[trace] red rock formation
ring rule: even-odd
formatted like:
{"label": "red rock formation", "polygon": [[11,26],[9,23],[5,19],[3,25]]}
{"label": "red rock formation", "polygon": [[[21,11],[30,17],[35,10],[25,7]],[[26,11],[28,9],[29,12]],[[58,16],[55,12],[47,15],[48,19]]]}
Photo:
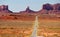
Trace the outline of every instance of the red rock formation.
{"label": "red rock formation", "polygon": [[30,9],[29,6],[28,6],[25,11],[21,11],[20,14],[25,15],[32,15],[36,14],[36,12]]}
{"label": "red rock formation", "polygon": [[0,11],[8,10],[8,5],[1,5],[0,7]]}
{"label": "red rock formation", "polygon": [[51,4],[44,4],[43,7],[44,10],[53,10],[53,8]]}
{"label": "red rock formation", "polygon": [[0,12],[4,13],[8,13],[13,12],[8,9],[8,5],[1,5],[0,8]]}
{"label": "red rock formation", "polygon": [[42,10],[41,10],[37,13],[44,14],[60,14],[60,4],[59,3],[57,4],[52,5],[50,4],[44,4]]}
{"label": "red rock formation", "polygon": [[41,10],[36,12],[36,11],[31,10],[28,5],[28,7],[27,7],[25,11],[21,11],[18,13],[11,13],[13,12],[8,9],[8,5],[4,5],[0,6],[0,16],[7,16],[11,15],[15,16],[26,15],[34,15],[47,14],[60,14],[60,4],[59,3],[57,4],[52,5],[47,3],[48,4],[44,4]]}

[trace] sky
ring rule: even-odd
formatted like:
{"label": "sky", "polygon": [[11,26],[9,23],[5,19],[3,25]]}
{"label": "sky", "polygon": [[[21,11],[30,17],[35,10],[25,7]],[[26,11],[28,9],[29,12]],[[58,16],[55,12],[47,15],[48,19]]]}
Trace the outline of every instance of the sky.
{"label": "sky", "polygon": [[42,9],[43,4],[49,3],[52,4],[60,3],[60,0],[0,0],[0,5],[8,5],[9,9],[10,10],[14,12],[24,11],[27,7],[28,6],[29,6],[31,10],[38,11]]}

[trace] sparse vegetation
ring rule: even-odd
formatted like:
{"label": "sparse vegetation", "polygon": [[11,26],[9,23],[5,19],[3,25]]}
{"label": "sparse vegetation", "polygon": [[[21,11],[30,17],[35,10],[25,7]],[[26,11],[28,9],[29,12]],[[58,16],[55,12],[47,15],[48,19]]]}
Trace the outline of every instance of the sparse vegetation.
{"label": "sparse vegetation", "polygon": [[[0,31],[2,31],[2,32],[0,32],[1,34],[0,35],[7,33],[6,35],[10,36],[11,33],[13,35],[13,37],[16,36],[16,37],[18,36],[18,37],[22,37],[24,33],[24,36],[28,36],[28,37],[31,35],[33,29],[33,26],[34,26],[35,16],[34,17],[33,16],[31,17],[31,16],[20,16],[20,18],[19,18],[20,20],[16,19],[16,20],[9,20],[8,18],[7,20],[0,20]],[[43,15],[44,16],[43,19],[41,18],[40,17],[42,17],[42,15],[40,16],[38,20],[39,20],[39,25],[38,26],[39,26],[37,31],[38,31],[38,35],[44,35],[45,36],[44,34],[41,33],[50,33],[51,32],[51,33],[57,33],[58,36],[58,33],[60,33],[60,22],[59,19],[58,20],[52,20],[52,18],[50,19],[48,18],[47,20],[45,17],[48,17]],[[13,34],[15,34],[14,36]],[[50,37],[50,35],[48,37]],[[4,37],[5,35],[3,36]],[[39,30],[39,31],[38,30]],[[9,34],[9,35],[8,35]],[[60,35],[60,34],[59,34]],[[6,36],[7,37],[7,36]],[[12,36],[11,37],[12,37]]]}

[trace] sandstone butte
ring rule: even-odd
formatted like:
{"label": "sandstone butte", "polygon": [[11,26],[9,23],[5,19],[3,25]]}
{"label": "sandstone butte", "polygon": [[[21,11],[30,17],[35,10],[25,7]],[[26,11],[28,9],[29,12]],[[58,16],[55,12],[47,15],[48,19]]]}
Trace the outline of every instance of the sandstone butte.
{"label": "sandstone butte", "polygon": [[31,19],[32,21],[37,14],[39,17],[39,18],[44,19],[52,19],[52,20],[56,19],[60,19],[60,3],[54,4],[50,4],[48,3],[43,5],[41,10],[37,11],[34,11],[29,8],[29,6],[27,7],[25,11],[14,12],[9,10],[8,7],[8,5],[1,5],[0,8],[0,19],[4,19],[7,20],[5,19],[9,20],[7,19],[13,20],[11,19],[16,20],[16,19],[19,20],[17,19],[22,20],[28,20]]}

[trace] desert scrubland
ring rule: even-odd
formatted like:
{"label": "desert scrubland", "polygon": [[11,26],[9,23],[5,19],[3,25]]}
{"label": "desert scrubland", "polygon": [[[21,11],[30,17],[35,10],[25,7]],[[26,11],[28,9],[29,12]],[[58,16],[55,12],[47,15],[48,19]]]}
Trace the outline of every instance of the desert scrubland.
{"label": "desert scrubland", "polygon": [[[22,16],[18,17],[20,18],[16,17],[12,19],[8,19],[7,17],[4,19],[0,19],[0,37],[30,37],[33,31],[33,29],[35,21],[35,16]],[[38,16],[38,24],[37,35],[39,36],[52,37],[60,37],[60,19],[56,17],[52,17],[54,18],[45,16],[44,17],[40,16]],[[10,18],[11,18],[11,17],[10,16]],[[46,17],[47,17],[47,18],[46,19]]]}

